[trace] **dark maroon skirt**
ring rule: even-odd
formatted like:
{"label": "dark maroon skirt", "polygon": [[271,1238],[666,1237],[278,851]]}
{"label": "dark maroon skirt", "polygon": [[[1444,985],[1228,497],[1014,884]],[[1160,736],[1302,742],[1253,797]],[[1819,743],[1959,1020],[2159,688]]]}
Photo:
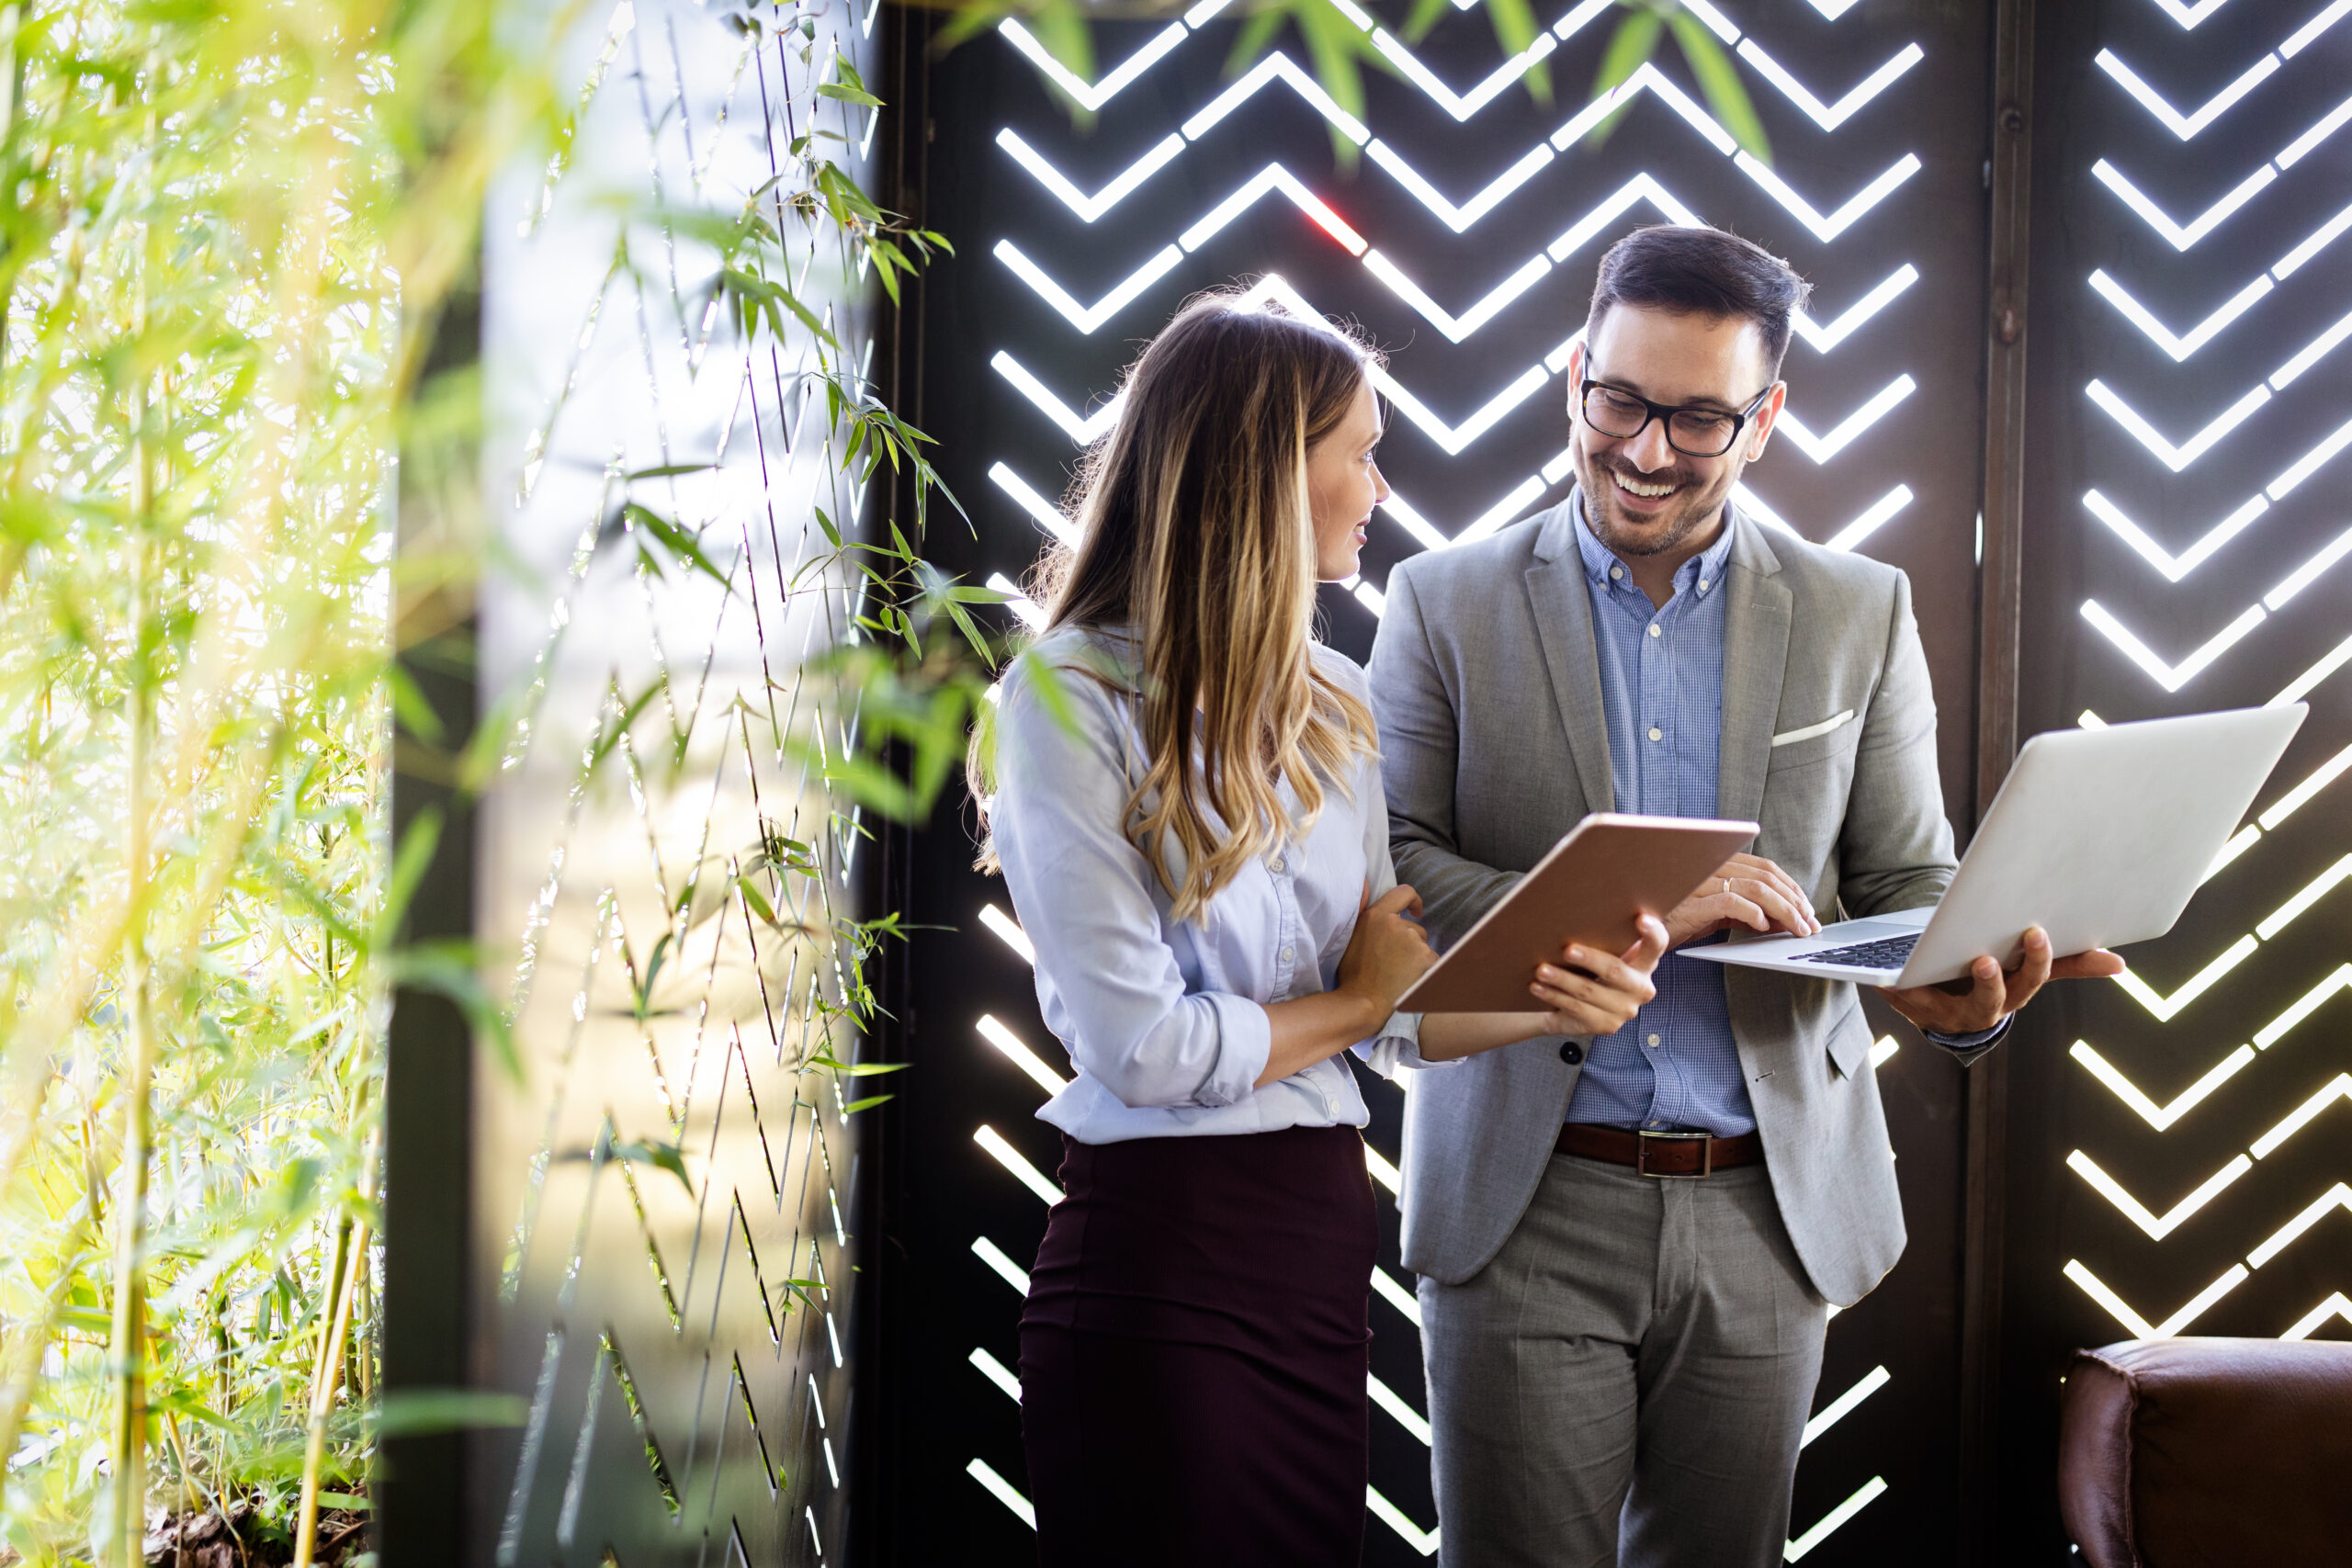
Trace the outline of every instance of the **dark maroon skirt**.
{"label": "dark maroon skirt", "polygon": [[1020,1338],[1024,1443],[1043,1568],[1201,1564],[1351,1568],[1361,1561],[1369,1462],[1367,1396],[1369,1281],[1378,1246],[1375,1213],[1359,1132],[1343,1126],[1087,1145],[1065,1137],[1064,1200],[1054,1207],[1032,1278]]}

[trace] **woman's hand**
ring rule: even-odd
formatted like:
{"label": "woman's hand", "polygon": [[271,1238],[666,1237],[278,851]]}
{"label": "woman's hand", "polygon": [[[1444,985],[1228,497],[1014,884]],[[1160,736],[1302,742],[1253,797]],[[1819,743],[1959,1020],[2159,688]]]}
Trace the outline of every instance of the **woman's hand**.
{"label": "woman's hand", "polygon": [[1639,940],[1623,954],[1612,956],[1572,942],[1564,949],[1562,964],[1540,964],[1529,991],[1547,1009],[1542,1034],[1606,1035],[1624,1027],[1656,994],[1650,978],[1669,942],[1667,927],[1656,917],[1644,913],[1637,922]]}
{"label": "woman's hand", "polygon": [[1377,900],[1363,903],[1331,991],[1266,1005],[1271,1034],[1268,1062],[1256,1081],[1258,1088],[1283,1079],[1373,1036],[1396,1010],[1396,1000],[1437,959],[1422,930],[1405,917],[1419,914],[1422,904],[1412,887],[1399,886]]}
{"label": "woman's hand", "polygon": [[1368,1004],[1376,1027],[1395,1011],[1397,999],[1438,961],[1423,929],[1406,917],[1419,915],[1422,902],[1412,887],[1399,885],[1362,908],[1348,946],[1339,964],[1336,988]]}

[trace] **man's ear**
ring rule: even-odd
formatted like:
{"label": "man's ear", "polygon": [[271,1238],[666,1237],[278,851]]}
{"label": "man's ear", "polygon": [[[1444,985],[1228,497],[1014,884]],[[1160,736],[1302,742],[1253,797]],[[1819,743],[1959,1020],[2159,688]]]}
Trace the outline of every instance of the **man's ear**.
{"label": "man's ear", "polygon": [[1776,381],[1764,403],[1753,420],[1748,439],[1746,461],[1751,463],[1762,456],[1778,416],[1784,404],[1787,389],[1785,381]]}
{"label": "man's ear", "polygon": [[1566,368],[1566,401],[1572,416],[1577,401],[1577,391],[1583,378],[1588,346],[1586,340],[1580,335],[1571,345]]}

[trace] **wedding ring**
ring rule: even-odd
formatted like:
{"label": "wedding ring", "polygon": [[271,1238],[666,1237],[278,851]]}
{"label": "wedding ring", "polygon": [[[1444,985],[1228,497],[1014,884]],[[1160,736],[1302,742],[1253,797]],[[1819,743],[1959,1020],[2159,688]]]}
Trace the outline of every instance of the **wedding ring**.
{"label": "wedding ring", "polygon": [[1722,879],[1722,890],[1724,895],[1728,897],[1730,889],[1728,877]]}

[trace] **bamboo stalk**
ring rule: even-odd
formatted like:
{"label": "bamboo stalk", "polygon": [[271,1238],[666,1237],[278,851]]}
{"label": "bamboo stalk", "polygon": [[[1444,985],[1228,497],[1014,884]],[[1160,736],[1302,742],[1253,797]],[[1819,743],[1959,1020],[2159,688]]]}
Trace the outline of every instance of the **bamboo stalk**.
{"label": "bamboo stalk", "polygon": [[[366,1267],[370,1229],[365,1221],[346,1218],[339,1232],[332,1310],[322,1315],[322,1334],[314,1363],[292,1568],[312,1568],[317,1540],[318,1501],[325,1452],[327,1423],[339,1388],[356,1284]],[[361,1194],[364,1202],[371,1188],[377,1140],[371,1134],[363,1158]]]}
{"label": "bamboo stalk", "polygon": [[[122,1190],[115,1207],[116,1249],[109,1353],[113,1367],[110,1562],[121,1568],[144,1568],[143,1532],[146,1496],[147,1359],[145,1264],[148,1190],[153,1137],[152,1097],[156,1049],[147,929],[152,853],[151,779],[156,676],[147,642],[153,585],[151,540],[156,489],[156,456],[146,428],[152,406],[144,376],[134,380],[130,394],[130,640],[125,870],[129,916],[124,938],[122,990],[129,1023],[128,1055],[123,1083]],[[144,225],[141,261],[132,303],[132,340],[143,340],[148,322],[148,291],[159,241],[152,220]],[[158,137],[153,108],[145,130],[151,148]]]}
{"label": "bamboo stalk", "polygon": [[142,1544],[145,1500],[146,1353],[144,1254],[149,1166],[153,1145],[152,1089],[155,1052],[151,986],[142,908],[150,867],[148,777],[153,691],[143,651],[147,615],[147,552],[142,530],[132,549],[131,579],[134,671],[131,685],[127,867],[133,912],[125,939],[123,991],[129,1016],[129,1059],[123,1081],[122,1189],[115,1208],[114,1298],[109,1346],[113,1374],[110,1562],[123,1568],[143,1568]]}

